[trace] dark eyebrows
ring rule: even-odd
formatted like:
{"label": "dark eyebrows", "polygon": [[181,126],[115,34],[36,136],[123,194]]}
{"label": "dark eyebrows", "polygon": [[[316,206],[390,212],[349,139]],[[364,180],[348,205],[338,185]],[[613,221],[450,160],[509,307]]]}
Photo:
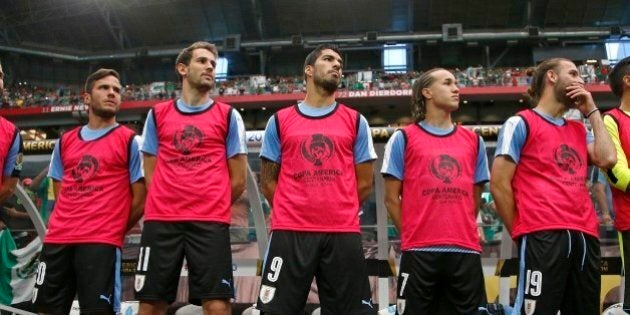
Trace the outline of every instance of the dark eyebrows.
{"label": "dark eyebrows", "polygon": [[329,57],[335,59],[341,64],[343,64],[343,59],[341,57],[337,58],[334,55],[330,54],[324,54],[322,57],[322,59],[328,58]]}
{"label": "dark eyebrows", "polygon": [[195,57],[195,61],[198,61],[204,63],[209,60],[213,67],[215,67],[217,63],[216,59],[212,59],[205,56],[200,56],[196,58]]}
{"label": "dark eyebrows", "polygon": [[103,83],[105,84],[100,84],[95,87],[95,88],[100,89],[109,89],[111,87],[113,88],[115,92],[120,93],[121,89],[122,89],[121,86],[117,85],[113,85],[107,84]]}

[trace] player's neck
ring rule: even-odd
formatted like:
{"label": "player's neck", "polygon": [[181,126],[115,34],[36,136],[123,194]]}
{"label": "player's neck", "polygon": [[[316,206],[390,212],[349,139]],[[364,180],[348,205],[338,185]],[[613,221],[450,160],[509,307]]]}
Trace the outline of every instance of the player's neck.
{"label": "player's neck", "polygon": [[324,91],[314,87],[314,90],[308,90],[305,97],[304,102],[310,106],[316,108],[320,108],[328,106],[335,102],[335,93],[328,94]]}
{"label": "player's neck", "polygon": [[210,90],[206,91],[202,91],[193,88],[184,83],[182,90],[182,95],[181,97],[185,104],[192,106],[200,106],[208,103],[210,98]]}
{"label": "player's neck", "polygon": [[620,109],[626,112],[630,112],[630,91],[627,91],[623,93],[621,100]]}
{"label": "player's neck", "polygon": [[436,111],[434,112],[427,112],[423,123],[430,126],[442,129],[447,129],[452,127],[453,125],[452,119],[450,113],[443,111]]}
{"label": "player's neck", "polygon": [[556,100],[554,96],[550,95],[543,95],[538,103],[534,109],[535,109],[539,112],[546,114],[555,118],[561,118],[567,110],[566,106],[557,100]]}
{"label": "player's neck", "polygon": [[110,118],[104,118],[96,116],[92,116],[91,118],[90,116],[87,125],[89,129],[96,130],[103,129],[113,125],[117,123],[116,122],[115,116]]}

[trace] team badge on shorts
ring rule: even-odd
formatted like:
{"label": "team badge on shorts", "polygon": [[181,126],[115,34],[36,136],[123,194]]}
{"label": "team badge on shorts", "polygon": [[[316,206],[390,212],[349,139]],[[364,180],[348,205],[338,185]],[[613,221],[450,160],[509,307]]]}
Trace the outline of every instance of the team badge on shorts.
{"label": "team badge on shorts", "polygon": [[404,299],[397,299],[396,308],[397,314],[403,314],[405,310],[406,304],[406,300]]}
{"label": "team badge on shorts", "polygon": [[524,309],[525,315],[533,315],[535,311],[536,307],[536,300],[526,299],[524,299]]}
{"label": "team badge on shorts", "polygon": [[137,275],[135,276],[134,287],[135,291],[137,292],[141,291],[144,285],[145,281],[145,276],[143,275]]}
{"label": "team badge on shorts", "polygon": [[260,292],[259,297],[262,303],[266,304],[272,301],[274,297],[276,288],[270,286],[264,285],[262,285],[261,288]]}
{"label": "team badge on shorts", "polygon": [[38,293],[38,288],[34,288],[32,294],[32,301],[30,301],[34,304],[36,301]]}

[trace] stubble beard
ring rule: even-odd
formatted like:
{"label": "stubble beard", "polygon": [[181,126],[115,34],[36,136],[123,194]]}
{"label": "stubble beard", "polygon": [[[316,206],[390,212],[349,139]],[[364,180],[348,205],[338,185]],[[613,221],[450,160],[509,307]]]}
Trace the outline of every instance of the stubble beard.
{"label": "stubble beard", "polygon": [[320,87],[329,94],[333,94],[337,89],[340,82],[340,79],[328,79],[328,80],[323,77],[314,77],[314,82],[316,86]]}

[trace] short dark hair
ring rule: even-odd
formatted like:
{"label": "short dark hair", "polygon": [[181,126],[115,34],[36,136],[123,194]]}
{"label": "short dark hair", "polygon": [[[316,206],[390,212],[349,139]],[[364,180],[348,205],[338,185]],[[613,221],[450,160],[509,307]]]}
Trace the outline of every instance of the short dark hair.
{"label": "short dark hair", "polygon": [[625,75],[630,75],[630,57],[626,57],[617,63],[609,74],[609,84],[613,93],[619,98],[621,98],[623,94],[623,90],[624,84],[623,79]]}
{"label": "short dark hair", "polygon": [[205,49],[211,52],[214,56],[218,58],[218,50],[214,44],[208,42],[202,41],[198,41],[183,49],[178,55],[175,61],[175,70],[178,77],[180,81],[183,79],[177,70],[177,65],[181,63],[187,66],[189,65],[192,58],[193,51],[197,49]]}
{"label": "short dark hair", "polygon": [[[323,50],[329,49],[340,55],[341,55],[337,45],[329,44],[320,44],[312,51],[308,54],[305,60],[303,69],[304,69],[308,66],[313,66],[318,58],[321,56]],[[304,74],[304,78],[306,81],[306,74]]]}
{"label": "short dark hair", "polygon": [[86,80],[84,88],[86,93],[90,93],[94,86],[94,83],[98,80],[99,80],[108,76],[113,76],[120,80],[120,76],[119,76],[118,72],[112,69],[102,68],[101,68],[96,71],[88,76]]}
{"label": "short dark hair", "polygon": [[544,89],[544,85],[546,74],[549,70],[556,71],[561,62],[565,61],[568,62],[573,63],[572,61],[565,58],[553,58],[542,61],[538,66],[534,68],[532,75],[531,84],[527,91],[528,95],[533,106],[536,106],[540,99],[542,95]]}

